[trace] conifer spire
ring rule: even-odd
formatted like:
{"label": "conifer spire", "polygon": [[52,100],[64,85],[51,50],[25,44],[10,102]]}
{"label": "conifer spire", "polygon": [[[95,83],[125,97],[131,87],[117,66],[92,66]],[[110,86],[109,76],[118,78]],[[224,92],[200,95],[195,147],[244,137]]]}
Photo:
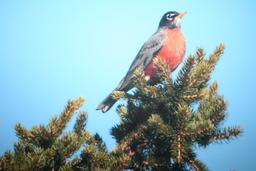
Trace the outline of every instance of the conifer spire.
{"label": "conifer spire", "polygon": [[210,56],[206,59],[203,49],[198,49],[195,55],[190,55],[184,63],[183,67],[179,72],[176,78],[170,78],[168,71],[168,67],[165,61],[156,61],[157,80],[153,85],[146,81],[145,74],[141,71],[135,72],[136,80],[136,89],[130,94],[123,96],[127,101],[127,105],[117,107],[121,117],[121,123],[112,128],[112,134],[116,139],[118,143],[117,151],[121,151],[128,155],[124,156],[125,168],[135,169],[172,170],[188,170],[192,169],[198,171],[207,170],[207,168],[197,157],[195,150],[196,145],[205,147],[214,142],[226,142],[242,133],[238,126],[224,128],[222,124],[227,115],[227,103],[223,96],[218,94],[218,86],[217,82],[209,83],[210,77],[218,61],[224,50],[224,45],[220,44]]}

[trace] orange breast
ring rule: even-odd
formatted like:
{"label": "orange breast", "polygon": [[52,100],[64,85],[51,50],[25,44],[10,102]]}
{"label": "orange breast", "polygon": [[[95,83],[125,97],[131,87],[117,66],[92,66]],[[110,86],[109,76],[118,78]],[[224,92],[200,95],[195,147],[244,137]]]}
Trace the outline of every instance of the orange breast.
{"label": "orange breast", "polygon": [[[179,27],[174,29],[166,29],[162,30],[166,35],[167,37],[161,49],[156,56],[159,58],[164,59],[167,63],[170,70],[171,71],[172,71],[182,62],[185,52],[186,48],[185,39]],[[149,76],[153,76],[155,74],[153,61],[146,67],[145,72],[145,74]]]}

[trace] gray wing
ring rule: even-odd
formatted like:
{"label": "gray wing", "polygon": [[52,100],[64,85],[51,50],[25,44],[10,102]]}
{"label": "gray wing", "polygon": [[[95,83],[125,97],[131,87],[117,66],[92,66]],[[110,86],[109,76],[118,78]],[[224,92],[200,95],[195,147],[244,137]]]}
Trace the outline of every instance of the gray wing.
{"label": "gray wing", "polygon": [[163,33],[158,31],[150,37],[144,44],[138,53],[136,57],[132,63],[126,75],[123,79],[119,84],[116,90],[119,90],[126,91],[130,89],[132,85],[131,86],[134,71],[138,68],[140,68],[144,70],[151,62],[155,56],[157,52],[161,49],[166,38],[166,35]]}

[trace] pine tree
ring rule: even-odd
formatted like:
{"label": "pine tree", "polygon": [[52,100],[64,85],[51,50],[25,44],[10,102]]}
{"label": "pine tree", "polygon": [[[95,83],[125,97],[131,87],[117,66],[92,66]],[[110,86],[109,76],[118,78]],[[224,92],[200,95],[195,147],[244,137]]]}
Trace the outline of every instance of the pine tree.
{"label": "pine tree", "polygon": [[[188,170],[203,171],[208,170],[207,166],[199,160],[195,151],[195,147],[206,147],[210,144],[217,142],[227,142],[241,134],[241,130],[238,126],[230,127],[224,127],[223,122],[227,116],[227,103],[223,96],[219,95],[218,90],[218,84],[215,82],[210,82],[211,75],[218,61],[224,50],[224,46],[222,44],[206,59],[204,49],[198,49],[195,55],[190,55],[185,62],[175,78],[170,77],[168,67],[165,61],[155,60],[156,77],[152,78],[148,81],[143,71],[137,70],[134,74],[134,83],[135,87],[132,92],[128,93],[118,91],[113,93],[113,98],[117,99],[122,98],[127,99],[127,104],[118,106],[117,110],[121,119],[120,123],[112,128],[111,133],[117,141],[117,146],[113,151],[109,152],[105,144],[99,134],[92,135],[86,129],[87,113],[79,109],[84,102],[84,98],[69,101],[63,112],[58,116],[52,118],[48,125],[35,126],[28,130],[18,123],[15,128],[18,142],[14,144],[14,150],[5,152],[0,159],[0,170],[18,170],[22,171],[33,170],[57,170],[98,171],[141,170],[187,171]],[[64,132],[68,123],[75,113],[79,113],[72,131]]]}
{"label": "pine tree", "polygon": [[[0,159],[0,170],[18,170],[22,171],[41,170],[98,170],[104,169],[110,166],[106,166],[106,163],[111,163],[107,160],[110,160],[105,144],[102,142],[101,137],[97,134],[93,136],[85,129],[87,118],[86,112],[80,110],[78,115],[72,132],[63,132],[72,117],[84,102],[84,99],[81,97],[77,99],[69,101],[63,112],[61,113],[59,117],[53,117],[47,126],[42,125],[36,126],[29,130],[25,128],[19,123],[16,126],[16,134],[20,140],[14,145],[14,151],[7,151]],[[82,146],[84,147],[79,158],[77,155]],[[86,154],[90,154],[90,158],[87,158]],[[88,159],[89,159],[89,163],[87,163]]]}
{"label": "pine tree", "polygon": [[193,170],[200,171],[209,169],[197,157],[194,147],[205,147],[212,143],[219,142],[227,142],[241,133],[241,129],[237,126],[223,128],[223,122],[227,115],[227,103],[223,96],[219,95],[217,90],[219,85],[215,82],[209,82],[212,73],[218,61],[224,50],[224,45],[220,44],[216,49],[206,60],[204,49],[198,49],[196,55],[190,55],[185,62],[183,67],[173,81],[170,77],[167,64],[163,61],[155,60],[156,77],[154,82],[148,82],[142,70],[137,70],[135,74],[135,88],[132,93],[116,92],[113,94],[113,98],[122,98],[127,99],[127,105],[119,105],[117,110],[121,119],[121,123],[112,128],[112,134],[117,141],[118,145],[113,152],[122,160],[123,168],[137,170]]}

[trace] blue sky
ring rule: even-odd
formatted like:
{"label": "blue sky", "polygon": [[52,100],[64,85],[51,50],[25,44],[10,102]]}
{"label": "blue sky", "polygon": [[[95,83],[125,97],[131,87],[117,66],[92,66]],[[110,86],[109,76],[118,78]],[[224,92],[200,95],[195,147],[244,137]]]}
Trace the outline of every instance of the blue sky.
{"label": "blue sky", "polygon": [[18,121],[28,128],[37,124],[46,124],[52,116],[60,113],[68,99],[84,96],[87,100],[83,108],[90,114],[87,127],[91,133],[98,132],[107,144],[109,149],[114,148],[115,142],[109,133],[112,126],[117,124],[119,120],[114,108],[104,115],[95,110],[98,103],[115,87],[126,72],[141,46],[156,30],[160,19],[165,12],[172,10],[188,12],[182,22],[182,28],[187,41],[187,55],[195,52],[197,47],[203,47],[209,53],[213,51],[216,45],[222,42],[226,44],[226,52],[219,62],[211,80],[217,80],[220,87],[220,93],[224,95],[229,104],[228,110],[229,116],[224,125],[239,125],[245,130],[244,135],[228,144],[214,144],[205,149],[198,149],[200,158],[213,170],[223,171],[230,170],[251,170],[256,167],[255,161],[256,155],[255,120],[256,122],[255,104],[256,94],[254,90],[256,84],[254,67],[256,63],[255,51],[256,29],[255,17],[256,13],[256,2],[248,0],[224,1],[219,0],[211,1],[200,0],[182,1],[175,0],[151,1],[143,0],[137,1],[133,0],[120,2],[116,0],[103,1],[95,0],[53,1],[49,0],[39,1],[21,1],[9,0],[0,2],[0,119],[0,155],[7,149],[12,149],[12,145],[16,140],[14,126]]}

